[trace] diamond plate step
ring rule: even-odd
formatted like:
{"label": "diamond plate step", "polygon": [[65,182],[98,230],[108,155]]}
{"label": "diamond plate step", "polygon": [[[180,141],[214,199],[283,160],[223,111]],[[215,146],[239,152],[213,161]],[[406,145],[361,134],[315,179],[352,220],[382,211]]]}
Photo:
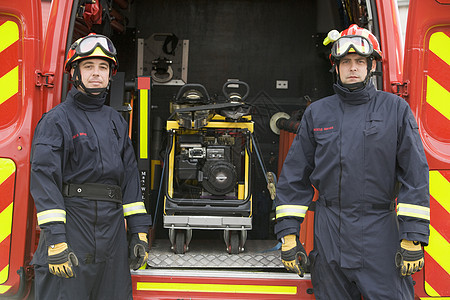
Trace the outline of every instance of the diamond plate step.
{"label": "diamond plate step", "polygon": [[242,253],[231,255],[227,253],[225,243],[221,240],[192,240],[189,246],[189,250],[184,254],[174,254],[170,247],[170,240],[154,240],[149,253],[148,266],[154,268],[259,268],[263,269],[276,268],[284,268],[280,258],[280,250],[272,250],[279,243],[274,240],[247,240],[245,244],[245,249]]}

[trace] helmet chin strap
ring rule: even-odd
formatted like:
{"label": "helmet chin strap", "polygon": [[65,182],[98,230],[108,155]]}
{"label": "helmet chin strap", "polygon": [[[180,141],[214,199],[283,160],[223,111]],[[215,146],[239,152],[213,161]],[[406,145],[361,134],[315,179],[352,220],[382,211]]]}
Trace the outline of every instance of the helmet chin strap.
{"label": "helmet chin strap", "polygon": [[[367,58],[367,73],[365,78],[363,81],[349,84],[345,84],[341,81],[339,73],[337,75],[337,80],[338,84],[346,88],[351,91],[353,91],[364,88],[366,86],[370,79],[372,75],[372,63],[373,59],[374,58],[371,57]],[[339,61],[336,66],[336,68],[339,68]]]}
{"label": "helmet chin strap", "polygon": [[[79,70],[78,64],[76,61],[73,65],[74,72],[71,80],[69,81],[77,88],[81,87],[85,93],[89,95],[90,96],[95,96],[93,97],[100,95],[104,92],[109,91],[110,85],[111,80],[109,80],[108,84],[106,87],[102,88],[87,88],[82,81],[81,74]],[[110,71],[109,78],[111,78],[112,74],[111,68]]]}

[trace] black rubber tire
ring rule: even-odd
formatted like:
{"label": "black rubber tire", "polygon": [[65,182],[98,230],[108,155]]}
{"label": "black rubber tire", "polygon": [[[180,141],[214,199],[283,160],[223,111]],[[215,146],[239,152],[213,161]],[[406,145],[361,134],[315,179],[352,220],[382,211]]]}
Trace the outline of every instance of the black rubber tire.
{"label": "black rubber tire", "polygon": [[239,244],[240,244],[239,240],[240,240],[238,231],[231,231],[230,234],[230,240],[229,249],[230,247],[229,253],[232,254],[239,254]]}
{"label": "black rubber tire", "polygon": [[178,254],[184,254],[186,251],[186,235],[185,231],[181,230],[179,232],[178,230],[176,234],[175,247],[175,253]]}

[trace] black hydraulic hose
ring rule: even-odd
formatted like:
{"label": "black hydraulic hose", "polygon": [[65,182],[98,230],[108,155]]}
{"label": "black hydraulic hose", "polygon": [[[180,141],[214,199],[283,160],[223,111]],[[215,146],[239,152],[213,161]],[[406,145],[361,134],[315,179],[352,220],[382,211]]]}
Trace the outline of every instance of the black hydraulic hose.
{"label": "black hydraulic hose", "polygon": [[[161,175],[160,182],[157,197],[157,202],[156,204],[153,222],[153,227],[155,227],[157,223],[157,219],[159,206],[161,198],[161,191],[164,180],[164,177],[162,176]],[[166,160],[164,160],[163,163],[162,174],[164,174],[166,165]]]}
{"label": "black hydraulic hose", "polygon": [[261,155],[259,151],[258,142],[257,144],[256,137],[252,134],[254,133],[250,133],[251,139],[252,137],[253,146],[254,148],[259,162],[265,178],[266,182],[269,183],[268,180],[267,175],[267,171],[265,167],[264,163],[261,157]]}
{"label": "black hydraulic hose", "polygon": [[278,119],[276,123],[276,126],[280,129],[285,130],[292,133],[297,133],[300,122],[296,117],[292,118],[292,116],[290,119],[282,118]]}

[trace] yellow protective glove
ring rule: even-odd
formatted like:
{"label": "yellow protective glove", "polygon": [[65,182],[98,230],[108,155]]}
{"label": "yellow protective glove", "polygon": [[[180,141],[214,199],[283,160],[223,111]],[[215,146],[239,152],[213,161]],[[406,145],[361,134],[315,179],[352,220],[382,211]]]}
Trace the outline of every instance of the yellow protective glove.
{"label": "yellow protective glove", "polygon": [[132,235],[131,240],[129,246],[129,265],[131,269],[136,270],[143,266],[147,263],[148,258],[148,254],[149,248],[147,234],[145,233],[138,233]]}
{"label": "yellow protective glove", "polygon": [[270,194],[271,200],[275,200],[276,196],[276,188],[277,182],[276,175],[272,172],[267,172],[266,177],[267,175],[267,188]]}
{"label": "yellow protective glove", "polygon": [[422,269],[424,265],[424,254],[420,242],[416,241],[409,241],[402,238],[400,245],[400,249],[397,253],[395,258],[396,264],[399,269],[402,276],[406,276],[411,275],[418,271]]}
{"label": "yellow protective glove", "polygon": [[308,265],[308,260],[306,252],[304,248],[297,237],[298,236],[291,234],[293,235],[286,235],[282,240],[281,254],[281,258],[282,262],[287,270],[291,272],[297,273],[300,277],[304,277],[304,272]]}
{"label": "yellow protective glove", "polygon": [[49,272],[59,277],[68,278],[76,276],[73,270],[73,266],[78,266],[78,260],[74,252],[68,247],[67,243],[59,243],[55,245],[48,246],[48,256]]}

